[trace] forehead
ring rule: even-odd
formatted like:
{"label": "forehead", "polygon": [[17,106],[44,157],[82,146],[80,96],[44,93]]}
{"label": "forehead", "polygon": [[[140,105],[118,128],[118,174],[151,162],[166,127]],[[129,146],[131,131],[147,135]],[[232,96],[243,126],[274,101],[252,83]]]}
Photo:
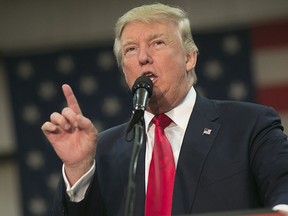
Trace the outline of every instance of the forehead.
{"label": "forehead", "polygon": [[138,38],[149,39],[152,37],[168,36],[170,35],[171,36],[177,32],[177,26],[175,23],[166,21],[167,22],[161,21],[162,22],[157,21],[151,22],[133,21],[134,22],[130,22],[125,25],[122,31],[121,37],[120,37],[122,42],[124,41]]}

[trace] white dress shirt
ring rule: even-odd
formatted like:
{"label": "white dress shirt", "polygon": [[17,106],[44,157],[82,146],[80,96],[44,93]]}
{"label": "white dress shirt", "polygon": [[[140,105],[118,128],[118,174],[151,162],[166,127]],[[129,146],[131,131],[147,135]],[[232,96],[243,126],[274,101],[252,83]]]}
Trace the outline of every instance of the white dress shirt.
{"label": "white dress shirt", "polygon": [[[178,160],[184,136],[189,120],[191,114],[196,100],[196,93],[193,87],[192,87],[182,102],[176,107],[165,114],[172,120],[172,123],[167,127],[164,130],[166,136],[171,145],[174,157],[175,167],[177,167]],[[152,118],[153,120],[154,115],[146,111],[144,117],[146,128],[147,139],[146,144],[145,167],[145,184],[146,190],[148,183],[148,176],[150,164],[152,157],[153,148],[154,144],[154,135],[155,125],[151,123]]]}

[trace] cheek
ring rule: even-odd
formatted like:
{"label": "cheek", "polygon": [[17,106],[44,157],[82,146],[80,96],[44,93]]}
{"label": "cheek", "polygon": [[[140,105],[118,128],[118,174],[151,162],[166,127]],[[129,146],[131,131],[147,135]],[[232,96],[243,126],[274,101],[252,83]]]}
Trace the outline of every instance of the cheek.
{"label": "cheek", "polygon": [[167,75],[169,72],[169,76],[174,77],[176,79],[182,78],[181,77],[181,76],[186,74],[186,65],[185,61],[181,58],[175,58],[175,56],[174,55],[173,60],[172,62],[170,57],[170,61],[167,61],[165,65],[166,65]]}
{"label": "cheek", "polygon": [[133,85],[136,79],[137,79],[139,75],[140,77],[139,73],[141,70],[141,68],[139,66],[138,61],[137,63],[134,59],[130,59],[128,60],[124,60],[122,65],[122,69],[125,77],[125,79],[130,89]]}
{"label": "cheek", "polygon": [[136,72],[136,71],[140,69],[138,69],[139,65],[137,61],[134,60],[136,59],[131,58],[127,59],[124,59],[122,65],[123,72],[125,70],[126,75],[129,75]]}

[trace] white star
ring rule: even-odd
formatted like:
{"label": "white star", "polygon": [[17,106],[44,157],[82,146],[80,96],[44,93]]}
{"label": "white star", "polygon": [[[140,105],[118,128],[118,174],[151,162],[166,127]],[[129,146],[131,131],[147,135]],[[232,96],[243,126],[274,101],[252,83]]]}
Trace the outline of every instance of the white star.
{"label": "white star", "polygon": [[55,85],[50,81],[45,81],[47,82],[42,82],[40,85],[38,92],[39,96],[43,99],[48,101],[52,99],[55,95],[56,96],[57,91]]}
{"label": "white star", "polygon": [[119,99],[116,97],[110,96],[112,97],[108,97],[104,99],[102,107],[103,112],[107,114],[109,116],[114,116],[119,113],[122,107],[121,107]]}
{"label": "white star", "polygon": [[48,187],[52,190],[55,190],[58,184],[60,178],[60,174],[58,173],[52,173],[48,176],[47,183]]}
{"label": "white star", "polygon": [[103,130],[104,128],[102,122],[98,120],[93,120],[93,125],[94,123],[95,128],[97,128],[98,132],[104,131]]}
{"label": "white star", "polygon": [[28,80],[34,73],[34,69],[31,63],[32,62],[27,61],[23,61],[19,63],[18,64],[17,70],[17,74],[21,79],[25,80]]}
{"label": "white star", "polygon": [[231,35],[233,36],[228,36],[223,39],[223,45],[222,43],[223,51],[224,51],[229,54],[232,55],[236,54],[241,49],[241,45],[239,40],[237,36]]}
{"label": "white star", "polygon": [[47,211],[48,207],[47,209],[47,204],[43,198],[41,197],[35,197],[31,199],[28,204],[28,208],[30,212],[34,215],[44,215]]}
{"label": "white star", "polygon": [[223,75],[223,70],[222,66],[218,60],[209,60],[211,61],[207,61],[204,66],[204,70],[203,72],[206,77],[211,79],[214,80],[218,79],[219,77]]}
{"label": "white star", "polygon": [[33,151],[28,152],[26,158],[26,162],[29,167],[35,169],[35,170],[39,170],[40,168],[44,166],[45,162],[44,157],[41,151],[37,150],[33,150]]}
{"label": "white star", "polygon": [[39,108],[35,105],[26,105],[23,109],[22,114],[22,118],[25,122],[33,125],[33,124],[37,123],[40,119],[41,114],[40,113]]}
{"label": "white star", "polygon": [[97,60],[97,65],[101,68],[107,71],[112,68],[115,64],[115,60],[113,54],[109,51],[105,51],[107,52],[102,52],[98,55]]}
{"label": "white star", "polygon": [[83,76],[80,81],[79,88],[79,90],[83,93],[87,95],[90,95],[94,93],[98,90],[98,84],[94,76],[90,75],[88,76]]}
{"label": "white star", "polygon": [[240,101],[240,100],[244,100],[246,97],[248,93],[247,94],[247,89],[246,85],[242,82],[241,81],[238,81],[231,83],[229,87],[228,94],[228,96],[232,99]]}
{"label": "white star", "polygon": [[71,73],[71,72],[74,68],[74,62],[72,57],[68,55],[67,56],[63,56],[59,57],[57,66],[57,70],[63,74],[67,75]]}
{"label": "white star", "polygon": [[202,86],[197,85],[195,88],[196,88],[197,92],[199,92],[200,95],[205,96],[207,95],[206,89]]}

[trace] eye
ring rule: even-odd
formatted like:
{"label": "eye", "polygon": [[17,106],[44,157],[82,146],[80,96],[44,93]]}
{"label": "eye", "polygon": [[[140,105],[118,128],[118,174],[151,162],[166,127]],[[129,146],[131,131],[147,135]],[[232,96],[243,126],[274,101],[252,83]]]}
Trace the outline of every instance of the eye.
{"label": "eye", "polygon": [[136,50],[136,47],[132,46],[134,47],[131,46],[126,48],[125,49],[125,54],[130,53]]}
{"label": "eye", "polygon": [[158,41],[154,41],[153,44],[153,45],[158,46],[163,44],[165,43],[161,40],[156,40]]}

